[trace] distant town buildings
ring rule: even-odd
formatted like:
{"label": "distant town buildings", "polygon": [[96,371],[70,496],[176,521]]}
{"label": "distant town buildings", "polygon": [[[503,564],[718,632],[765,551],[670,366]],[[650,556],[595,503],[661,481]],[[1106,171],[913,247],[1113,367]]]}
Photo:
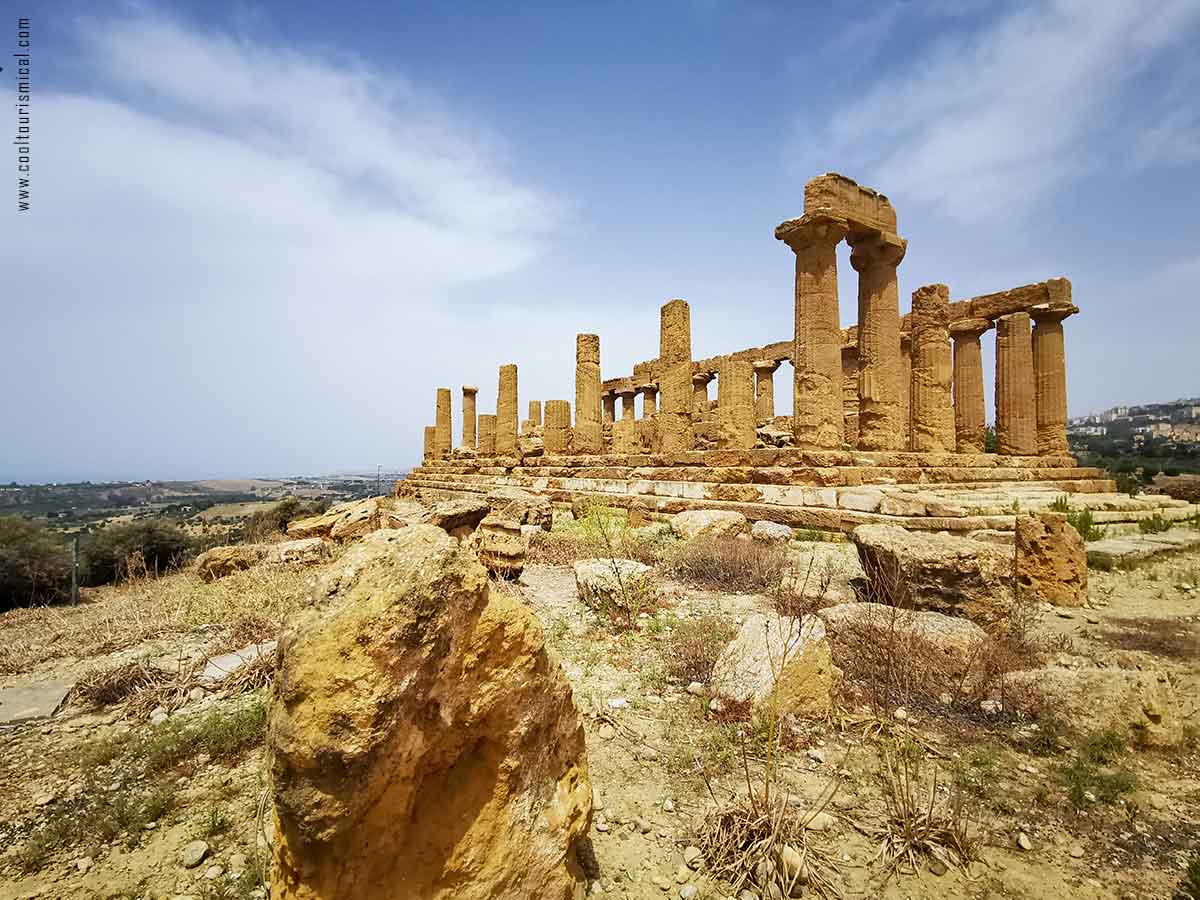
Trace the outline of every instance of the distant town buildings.
{"label": "distant town buildings", "polygon": [[1200,397],[1169,402],[1132,406],[1117,406],[1100,412],[1068,420],[1068,435],[1075,438],[1108,437],[1120,440],[1129,440],[1139,446],[1149,438],[1183,444],[1200,444]]}

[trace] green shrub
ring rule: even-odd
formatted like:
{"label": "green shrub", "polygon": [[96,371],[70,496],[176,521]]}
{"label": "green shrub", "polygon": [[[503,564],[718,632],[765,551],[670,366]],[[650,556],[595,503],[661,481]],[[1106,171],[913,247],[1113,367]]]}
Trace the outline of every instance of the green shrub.
{"label": "green shrub", "polygon": [[1156,511],[1152,516],[1145,518],[1139,520],[1139,531],[1143,534],[1156,534],[1164,532],[1168,530],[1172,527],[1172,522],[1164,517]]}
{"label": "green shrub", "polygon": [[69,599],[71,580],[71,554],[62,538],[42,525],[16,517],[0,517],[0,611],[22,605],[59,602]]}
{"label": "green shrub", "polygon": [[163,522],[151,520],[142,522],[107,527],[93,534],[82,547],[81,553],[84,571],[84,583],[92,586],[113,583],[138,574],[162,574],[183,564],[194,550],[194,543],[190,537],[176,526]]}
{"label": "green shrub", "polygon": [[1142,483],[1136,474],[1126,472],[1118,471],[1115,476],[1116,483],[1118,492],[1134,496],[1142,492]]}
{"label": "green shrub", "polygon": [[1097,541],[1103,538],[1105,534],[1105,528],[1095,525],[1092,511],[1089,507],[1066,512],[1069,525],[1075,528],[1085,542]]}
{"label": "green shrub", "polygon": [[1137,785],[1136,777],[1127,769],[1114,765],[1122,754],[1125,746],[1124,736],[1113,728],[1090,733],[1076,749],[1075,758],[1070,764],[1061,768],[1059,774],[1072,804],[1078,809],[1092,802],[1112,804],[1124,794],[1133,791]]}
{"label": "green shrub", "polygon": [[1068,495],[1064,494],[1057,497],[1050,505],[1049,510],[1062,513],[1067,513],[1070,511],[1069,504],[1069,500]]}
{"label": "green shrub", "polygon": [[1183,876],[1180,882],[1172,896],[1172,900],[1200,900],[1200,851],[1195,851],[1191,855]]}
{"label": "green shrub", "polygon": [[249,542],[259,542],[270,539],[274,535],[286,532],[288,524],[293,520],[324,513],[329,507],[329,500],[322,500],[305,503],[293,496],[288,496],[270,508],[256,512],[247,518],[245,522],[244,541]]}

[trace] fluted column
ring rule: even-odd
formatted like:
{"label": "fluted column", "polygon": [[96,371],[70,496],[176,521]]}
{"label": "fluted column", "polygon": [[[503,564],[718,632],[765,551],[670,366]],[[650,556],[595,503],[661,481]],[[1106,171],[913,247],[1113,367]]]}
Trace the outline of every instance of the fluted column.
{"label": "fluted column", "polygon": [[424,441],[423,452],[423,461],[428,462],[435,458],[436,454],[436,426],[425,426],[423,432]]}
{"label": "fluted column", "polygon": [[657,413],[657,401],[658,389],[656,385],[652,384],[643,384],[638,387],[638,392],[643,396],[643,418],[649,418]]}
{"label": "fluted column", "polygon": [[805,217],[780,225],[775,234],[796,253],[794,336],[794,433],[797,446],[802,449],[840,448],[844,439],[842,412],[841,334],[838,305],[836,246],[847,233],[847,222],[835,217]]}
{"label": "fluted column", "polygon": [[1076,306],[1062,307],[1044,307],[1032,309],[1031,316],[1035,324],[1032,331],[1032,349],[1035,378],[1035,399],[1037,422],[1037,452],[1041,455],[1060,455],[1069,453],[1066,430],[1068,409],[1067,402],[1063,320],[1078,311]]}
{"label": "fluted column", "polygon": [[995,388],[997,449],[1000,454],[1023,456],[1035,455],[1037,448],[1036,407],[1030,316],[1026,313],[1016,313],[998,318],[996,325],[996,361]]}
{"label": "fluted column", "polygon": [[955,427],[951,396],[952,364],[948,327],[949,311],[949,289],[944,283],[919,287],[912,298],[912,372],[910,405],[911,415],[911,450],[924,452],[954,451],[956,446]]}
{"label": "fluted column", "polygon": [[478,418],[478,455],[483,456],[490,456],[495,455],[496,418],[495,414],[480,414]]}
{"label": "fluted column", "polygon": [[621,399],[621,420],[635,420],[635,400],[637,392],[631,388],[617,390],[616,393]]}
{"label": "fluted column", "polygon": [[463,412],[462,433],[462,446],[474,450],[477,445],[477,425],[476,402],[478,388],[473,386],[462,386],[462,408]]}
{"label": "fluted column", "polygon": [[548,400],[545,406],[545,425],[543,434],[544,450],[546,454],[566,454],[571,447],[571,410],[569,402],[562,400]]}
{"label": "fluted column", "polygon": [[449,458],[452,448],[452,431],[451,390],[447,388],[438,388],[436,395],[435,440],[435,453],[440,458]]}
{"label": "fluted column", "polygon": [[727,357],[721,360],[718,377],[718,396],[717,417],[719,446],[723,449],[752,449],[756,442],[754,391],[753,384],[753,371],[749,361]]}
{"label": "fluted column", "polygon": [[953,393],[957,452],[969,454],[983,453],[986,448],[986,420],[984,382],[980,336],[992,327],[992,321],[982,318],[971,318],[953,322],[949,328],[953,344]]}
{"label": "fluted column", "polygon": [[844,346],[842,351],[844,441],[851,449],[859,445],[859,418],[860,410],[859,387],[859,352],[857,346]]}
{"label": "fluted column", "polygon": [[692,358],[690,323],[690,306],[682,299],[673,299],[660,308],[660,321],[659,382],[661,391],[658,430],[659,450],[667,453],[692,451],[695,439],[692,417],[694,390],[694,383],[691,372]]}
{"label": "fluted column", "polygon": [[518,431],[518,373],[516,364],[507,364],[500,367],[495,433],[495,453],[501,456],[511,456],[516,455]]}
{"label": "fluted column", "polygon": [[900,412],[900,424],[902,435],[900,449],[905,451],[911,447],[911,394],[912,360],[911,350],[912,345],[910,332],[902,332],[900,336],[900,357],[902,386]]}
{"label": "fluted column", "polygon": [[709,400],[708,393],[708,385],[713,379],[714,375],[710,372],[702,372],[691,375],[691,379],[693,390],[693,404],[692,409],[695,414],[699,414],[703,412]]}
{"label": "fluted column", "polygon": [[527,419],[522,423],[521,432],[528,433],[542,426],[542,402],[539,400],[532,400],[528,402],[527,410],[528,414]]}
{"label": "fluted column", "polygon": [[904,447],[905,425],[902,419],[901,393],[908,388],[908,382],[904,381],[900,356],[900,319],[897,280],[897,268],[905,253],[907,242],[893,234],[880,232],[852,240],[851,264],[859,274],[858,309],[858,447],[867,450],[895,450]]}
{"label": "fluted column", "polygon": [[611,424],[616,418],[616,395],[613,391],[609,390],[603,392],[601,396],[603,421]]}
{"label": "fluted column", "polygon": [[780,364],[777,360],[760,360],[753,363],[755,382],[755,395],[756,419],[759,424],[764,424],[773,419],[775,414],[774,399],[774,375]]}
{"label": "fluted column", "polygon": [[600,347],[600,336],[593,334],[577,334],[576,339],[575,399],[575,425],[572,445],[575,452],[593,454],[601,453],[603,449],[602,426]]}

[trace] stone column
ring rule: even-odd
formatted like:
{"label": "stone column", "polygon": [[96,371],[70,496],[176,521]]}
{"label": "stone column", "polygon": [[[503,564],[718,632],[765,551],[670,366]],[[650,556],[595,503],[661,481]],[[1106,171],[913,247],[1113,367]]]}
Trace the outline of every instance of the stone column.
{"label": "stone column", "polygon": [[721,449],[752,449],[757,441],[752,366],[748,360],[725,357],[721,361],[718,377],[718,404],[717,408],[718,442]]}
{"label": "stone column", "polygon": [[693,412],[697,414],[702,413],[708,402],[708,385],[713,379],[713,373],[707,372],[703,372],[691,375],[691,380],[693,388]]}
{"label": "stone column", "polygon": [[616,417],[616,395],[613,391],[609,390],[604,392],[601,396],[602,406],[603,421],[607,423],[612,423]]}
{"label": "stone column", "polygon": [[1064,455],[1069,453],[1066,430],[1067,420],[1067,401],[1063,320],[1078,311],[1077,307],[1038,307],[1030,312],[1035,324],[1032,333],[1032,348],[1036,387],[1037,450],[1040,455]]}
{"label": "stone column", "polygon": [[642,394],[643,400],[643,418],[649,418],[657,414],[657,400],[658,388],[653,384],[643,384],[638,387],[638,392]]}
{"label": "stone column", "polygon": [[911,445],[911,409],[910,405],[911,393],[912,364],[911,347],[911,332],[903,332],[900,336],[900,353],[902,386],[900,410],[900,422],[901,436],[900,449],[905,450],[909,449]]}
{"label": "stone column", "polygon": [[478,388],[473,386],[462,386],[462,408],[463,412],[462,435],[462,446],[474,450],[477,446],[477,425],[476,402]]}
{"label": "stone column", "polygon": [[761,360],[753,362],[753,367],[755,379],[755,397],[756,419],[759,424],[765,424],[774,418],[774,392],[773,376],[781,363],[774,360]]}
{"label": "stone column", "polygon": [[543,434],[544,450],[546,454],[561,455],[569,452],[571,445],[571,407],[569,401],[559,400],[550,400],[545,403],[545,425]]}
{"label": "stone column", "polygon": [[447,388],[438,388],[436,396],[435,441],[435,452],[438,458],[449,458],[452,448],[452,433],[451,390]]}
{"label": "stone column", "polygon": [[999,318],[996,323],[996,361],[995,388],[997,451],[1002,454],[1020,456],[1034,455],[1037,449],[1036,408],[1030,316],[1026,313],[1016,313]]}
{"label": "stone column", "polygon": [[500,367],[495,433],[495,453],[500,456],[515,456],[517,448],[518,426],[518,373],[516,364],[507,364]]}
{"label": "stone column", "polygon": [[951,396],[952,364],[948,327],[949,309],[949,289],[944,283],[919,287],[912,296],[912,375],[910,404],[911,416],[911,450],[927,452],[954,452],[956,445],[954,418]]}
{"label": "stone column", "polygon": [[843,346],[842,351],[843,400],[843,412],[845,443],[852,448],[857,447],[859,442],[859,412],[860,408],[859,395],[859,352],[857,346]]}
{"label": "stone column", "polygon": [[951,323],[950,332],[953,343],[953,393],[957,452],[969,454],[984,453],[986,448],[986,419],[983,368],[980,338],[992,325],[990,320],[982,318],[969,318]]}
{"label": "stone column", "polygon": [[661,392],[658,431],[658,449],[665,454],[693,450],[695,438],[692,417],[694,389],[691,369],[692,359],[690,328],[690,306],[683,299],[674,299],[660,307],[660,323],[659,384]]}
{"label": "stone column", "polygon": [[491,414],[480,414],[478,418],[478,455],[483,456],[494,456],[496,451],[495,441],[496,433],[496,416]]}
{"label": "stone column", "polygon": [[424,426],[424,435],[423,461],[428,462],[435,458],[436,454],[436,426]]}
{"label": "stone column", "polygon": [[617,395],[621,400],[621,420],[635,420],[635,405],[636,391],[631,388],[616,390]]}
{"label": "stone column", "polygon": [[598,334],[577,334],[576,341],[575,397],[575,423],[572,448],[579,453],[597,454],[603,452],[601,390],[600,341]]}
{"label": "stone column", "polygon": [[900,356],[900,319],[896,269],[906,250],[906,241],[893,234],[878,233],[853,241],[851,263],[859,274],[858,311],[858,447],[865,450],[900,450],[904,443],[904,427],[900,397],[909,384],[903,380]]}
{"label": "stone column", "polygon": [[776,236],[787,243],[796,254],[794,362],[794,432],[797,446],[802,449],[840,448],[844,439],[842,415],[841,358],[841,333],[838,308],[836,247],[848,230],[847,222],[833,217],[810,218],[806,216],[777,227]]}
{"label": "stone column", "polygon": [[528,419],[523,423],[522,432],[529,432],[542,426],[542,402],[538,400],[532,400],[528,402]]}

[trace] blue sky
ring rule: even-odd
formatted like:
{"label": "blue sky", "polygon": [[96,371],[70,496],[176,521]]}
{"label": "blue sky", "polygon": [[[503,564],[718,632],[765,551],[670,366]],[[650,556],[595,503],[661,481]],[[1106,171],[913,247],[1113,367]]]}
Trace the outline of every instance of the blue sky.
{"label": "blue sky", "polygon": [[[33,211],[17,214],[13,197],[0,206],[0,263],[5,271],[1,481],[247,476],[413,465],[440,386],[479,385],[481,412],[493,411],[498,365],[518,362],[522,400],[572,398],[574,334],[599,332],[605,378],[656,354],[658,305],[680,295],[692,304],[694,354],[703,357],[791,335],[793,256],[771,233],[778,222],[801,212],[804,181],[836,170],[889,194],[910,247],[899,272],[902,309],[918,285],[945,281],[956,299],[1065,274],[1083,313],[1066,322],[1070,411],[1199,394],[1200,284],[1200,2],[885,2],[857,5],[852,16],[833,5],[682,0],[672,3],[517,4],[75,3],[34,3]],[[854,271],[840,268],[843,322],[855,319]],[[0,47],[11,41],[17,11],[4,2]],[[777,412],[785,413],[787,366],[778,373]],[[7,60],[0,87],[15,92]]]}

